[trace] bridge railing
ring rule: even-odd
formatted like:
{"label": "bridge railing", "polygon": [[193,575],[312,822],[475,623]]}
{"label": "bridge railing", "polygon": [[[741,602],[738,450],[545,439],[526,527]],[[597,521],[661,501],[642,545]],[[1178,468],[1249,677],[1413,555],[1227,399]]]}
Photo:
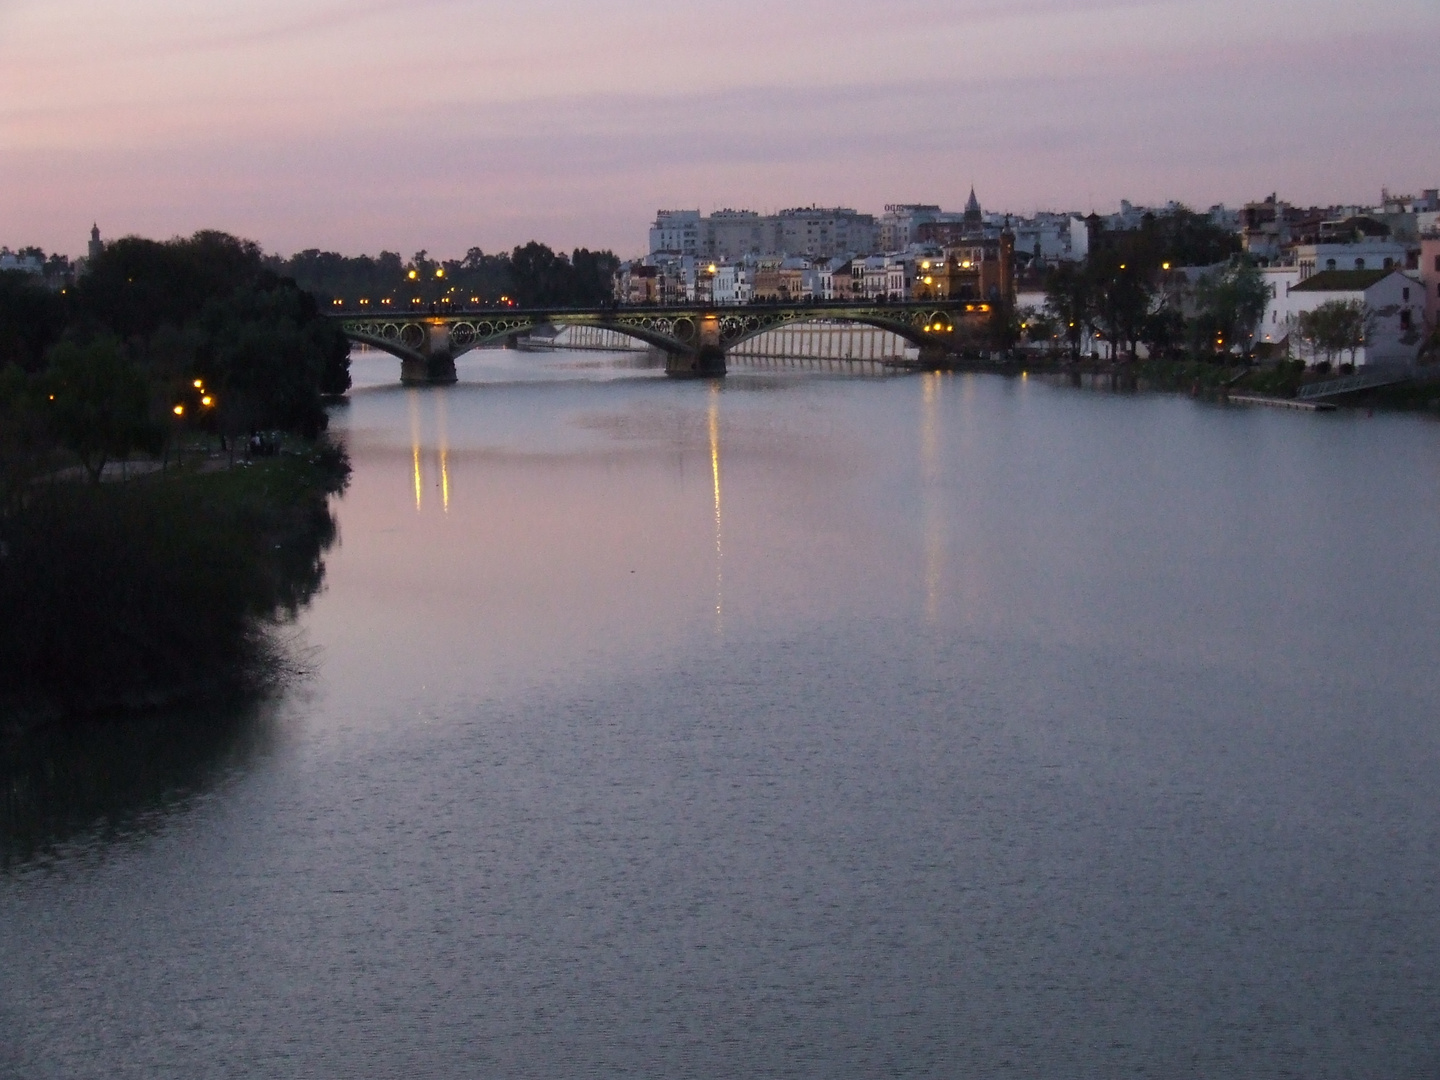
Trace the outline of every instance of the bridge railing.
{"label": "bridge railing", "polygon": [[1417,377],[1414,369],[1408,366],[1376,366],[1373,370],[1368,368],[1356,374],[1309,384],[1301,387],[1296,394],[1298,400],[1315,400],[1408,381]]}

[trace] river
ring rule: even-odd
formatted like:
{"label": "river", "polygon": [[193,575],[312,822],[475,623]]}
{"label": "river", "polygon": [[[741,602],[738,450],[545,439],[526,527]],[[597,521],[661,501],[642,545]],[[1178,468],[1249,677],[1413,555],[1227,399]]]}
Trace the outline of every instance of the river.
{"label": "river", "polygon": [[979,375],[846,375],[739,367],[721,384],[670,382],[636,355],[484,352],[462,359],[458,386],[407,391],[389,357],[356,356],[357,389],[333,417],[355,463],[323,592],[286,633],[307,674],[267,701],[209,719],[200,737],[163,722],[56,740],[52,765],[87,762],[10,836],[0,882],[0,1076],[21,1080],[142,1077],[1423,1077],[1440,1070],[1440,428],[1417,417],[1294,414]]}

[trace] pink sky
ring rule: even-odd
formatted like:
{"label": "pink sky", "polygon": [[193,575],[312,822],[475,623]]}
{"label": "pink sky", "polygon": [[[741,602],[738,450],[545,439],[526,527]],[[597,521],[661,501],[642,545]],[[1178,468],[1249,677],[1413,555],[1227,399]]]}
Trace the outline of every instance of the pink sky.
{"label": "pink sky", "polygon": [[188,0],[0,0],[0,243],[80,254],[92,219],[111,237],[131,232],[162,237],[214,226],[286,253],[303,248],[458,255],[474,244],[495,251],[529,239],[640,254],[654,209],[842,204],[878,213],[886,202],[923,201],[959,208],[973,181],[987,209],[1111,209],[1121,200],[1237,204],[1275,191],[1295,202],[1375,201],[1382,185],[1405,191],[1440,185],[1440,86],[1433,77],[1440,24],[1436,0],[908,0],[715,0],[641,4],[616,0],[236,0],[217,6]]}

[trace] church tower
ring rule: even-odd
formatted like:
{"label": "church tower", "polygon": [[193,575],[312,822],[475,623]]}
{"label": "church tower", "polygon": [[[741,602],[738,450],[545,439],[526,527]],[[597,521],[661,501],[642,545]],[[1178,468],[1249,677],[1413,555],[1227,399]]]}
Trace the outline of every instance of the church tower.
{"label": "church tower", "polygon": [[982,222],[982,210],[972,184],[971,191],[965,207],[963,218],[965,225],[969,228],[979,227]]}
{"label": "church tower", "polygon": [[98,228],[98,224],[92,224],[91,234],[88,249],[88,259],[93,262],[100,254],[104,248],[100,237],[100,232]]}

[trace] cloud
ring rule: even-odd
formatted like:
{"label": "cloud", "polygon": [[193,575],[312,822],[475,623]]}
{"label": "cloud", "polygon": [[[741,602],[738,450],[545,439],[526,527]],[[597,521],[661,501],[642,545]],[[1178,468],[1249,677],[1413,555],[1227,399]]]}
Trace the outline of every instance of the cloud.
{"label": "cloud", "polygon": [[[1311,0],[1312,20],[1290,24],[1296,0],[1272,0],[1287,33],[1234,33],[1244,13],[1234,0],[1025,0],[992,8],[954,0],[893,0],[882,17],[845,0],[783,4],[764,36],[752,31],[761,0],[735,0],[715,34],[684,36],[705,8],[691,0],[652,9],[593,0],[535,0],[523,7],[430,0],[429,18],[415,15],[416,4],[373,0],[345,10],[332,0],[282,8],[283,0],[254,0],[225,31],[217,15],[193,58],[164,61],[71,49],[87,66],[50,69],[19,41],[0,49],[32,66],[0,71],[0,241],[71,250],[93,217],[107,230],[169,235],[211,225],[250,235],[271,248],[493,250],[535,236],[557,245],[611,246],[632,254],[656,205],[776,207],[822,201],[876,211],[886,201],[962,202],[973,179],[987,207],[1104,209],[1120,199],[1232,202],[1277,190],[1300,202],[1367,198],[1383,183],[1434,187],[1434,160],[1422,135],[1440,107],[1440,90],[1413,75],[1428,69],[1433,7],[1391,32],[1349,26],[1349,7]],[[247,43],[242,57],[211,55],[226,43]],[[1363,70],[1364,79],[1334,79],[1336,70]],[[1038,18],[1044,31],[1003,21]],[[635,20],[651,29],[636,45]]]}
{"label": "cloud", "polygon": [[366,3],[332,4],[304,15],[287,17],[277,22],[256,28],[217,34],[199,35],[177,40],[169,45],[166,51],[179,53],[217,51],[271,45],[317,35],[360,29],[367,23],[400,15],[413,19],[431,10],[463,5],[467,0],[372,0]]}

